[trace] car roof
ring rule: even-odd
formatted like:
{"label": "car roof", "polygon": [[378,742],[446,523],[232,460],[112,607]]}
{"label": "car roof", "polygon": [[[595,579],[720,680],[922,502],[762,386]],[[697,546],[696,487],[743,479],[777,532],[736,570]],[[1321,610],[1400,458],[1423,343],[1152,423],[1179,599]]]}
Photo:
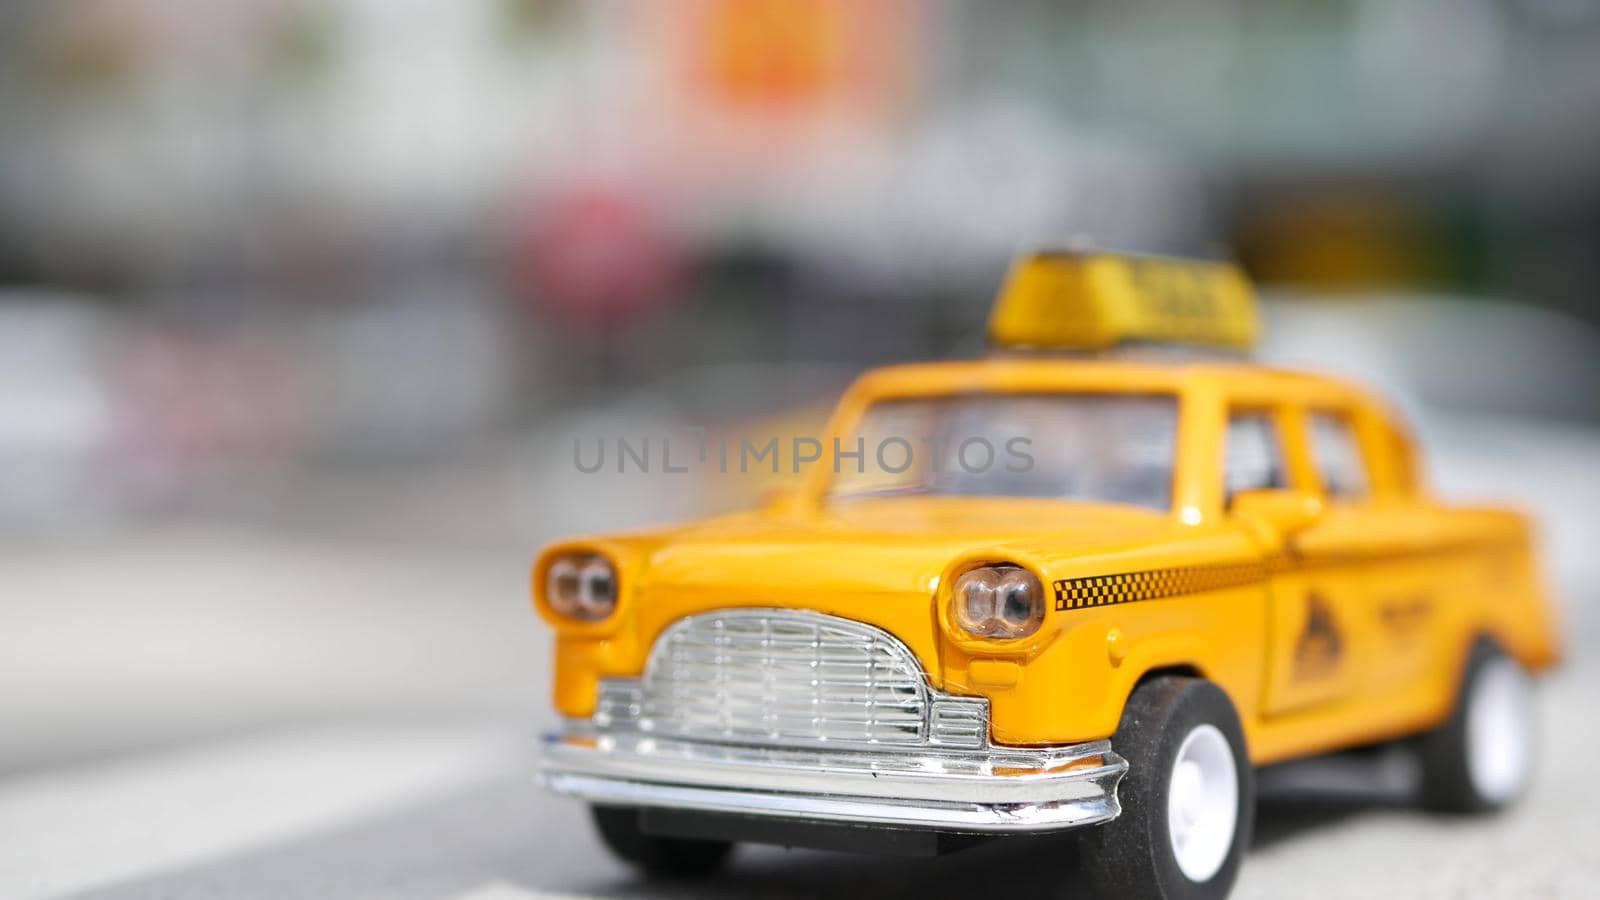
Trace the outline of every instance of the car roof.
{"label": "car roof", "polygon": [[872,392],[899,393],[947,393],[971,390],[1088,389],[1113,392],[1177,391],[1203,380],[1219,384],[1229,390],[1269,393],[1276,389],[1366,397],[1366,393],[1347,380],[1315,373],[1266,365],[1243,359],[1193,358],[1169,359],[1122,358],[1097,356],[1000,355],[979,359],[928,362],[894,365],[871,370],[860,378],[857,385]]}

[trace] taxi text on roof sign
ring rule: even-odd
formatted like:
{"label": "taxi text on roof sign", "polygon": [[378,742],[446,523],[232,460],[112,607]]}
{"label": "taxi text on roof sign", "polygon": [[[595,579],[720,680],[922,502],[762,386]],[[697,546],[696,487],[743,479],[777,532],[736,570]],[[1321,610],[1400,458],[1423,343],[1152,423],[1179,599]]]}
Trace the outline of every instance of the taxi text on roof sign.
{"label": "taxi text on roof sign", "polygon": [[1123,343],[1178,343],[1244,350],[1254,345],[1258,329],[1253,292],[1247,277],[1233,264],[1179,259],[1063,251],[1040,253],[1021,258],[1013,267],[993,309],[988,327],[991,344],[1001,347],[1089,351],[1106,350]]}

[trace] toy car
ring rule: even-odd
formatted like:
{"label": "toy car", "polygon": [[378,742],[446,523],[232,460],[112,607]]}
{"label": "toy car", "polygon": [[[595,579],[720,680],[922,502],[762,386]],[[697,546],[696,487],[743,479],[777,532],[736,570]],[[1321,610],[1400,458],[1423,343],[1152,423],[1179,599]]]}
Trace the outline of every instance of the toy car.
{"label": "toy car", "polygon": [[708,872],[739,841],[911,854],[949,851],[988,836],[1082,828],[1084,876],[1119,896],[1225,896],[1253,827],[1253,767],[1339,749],[1416,736],[1426,804],[1451,811],[1494,810],[1520,794],[1531,766],[1530,679],[1559,656],[1552,614],[1539,582],[1528,520],[1509,510],[1446,505],[1424,487],[1411,437],[1394,412],[1365,391],[1330,377],[1265,368],[1243,357],[1258,328],[1250,285],[1233,266],[1147,257],[1044,252],[1016,264],[989,320],[994,356],[870,371],[846,393],[828,429],[831,448],[801,490],[755,511],[662,530],[559,542],[542,553],[531,573],[536,607],[556,632],[554,700],[567,725],[544,742],[542,783],[590,803],[602,838],[621,857],[655,872]]}

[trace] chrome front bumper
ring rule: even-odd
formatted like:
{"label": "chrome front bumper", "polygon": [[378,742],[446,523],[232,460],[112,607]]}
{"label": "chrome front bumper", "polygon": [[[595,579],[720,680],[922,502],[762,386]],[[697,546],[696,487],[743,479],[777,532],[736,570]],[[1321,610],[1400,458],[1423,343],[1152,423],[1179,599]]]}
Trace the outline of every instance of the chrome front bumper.
{"label": "chrome front bumper", "polygon": [[1115,790],[1128,765],[1105,741],[1046,748],[986,747],[964,750],[923,747],[821,750],[698,742],[631,733],[597,733],[586,720],[545,739],[539,766],[539,781],[554,791],[599,804],[668,808],[841,823],[985,833],[1038,832],[1110,821],[1121,812]]}

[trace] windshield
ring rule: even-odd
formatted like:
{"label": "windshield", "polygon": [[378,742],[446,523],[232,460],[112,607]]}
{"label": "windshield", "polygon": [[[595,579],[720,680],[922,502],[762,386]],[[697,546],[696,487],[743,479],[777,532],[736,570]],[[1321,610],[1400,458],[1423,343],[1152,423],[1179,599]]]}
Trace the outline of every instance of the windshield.
{"label": "windshield", "polygon": [[1023,497],[1129,504],[1166,511],[1171,501],[1177,418],[1177,399],[1172,395],[1086,394],[1001,394],[996,393],[883,400],[868,407],[853,437],[843,440],[828,498],[836,502],[900,495]]}

